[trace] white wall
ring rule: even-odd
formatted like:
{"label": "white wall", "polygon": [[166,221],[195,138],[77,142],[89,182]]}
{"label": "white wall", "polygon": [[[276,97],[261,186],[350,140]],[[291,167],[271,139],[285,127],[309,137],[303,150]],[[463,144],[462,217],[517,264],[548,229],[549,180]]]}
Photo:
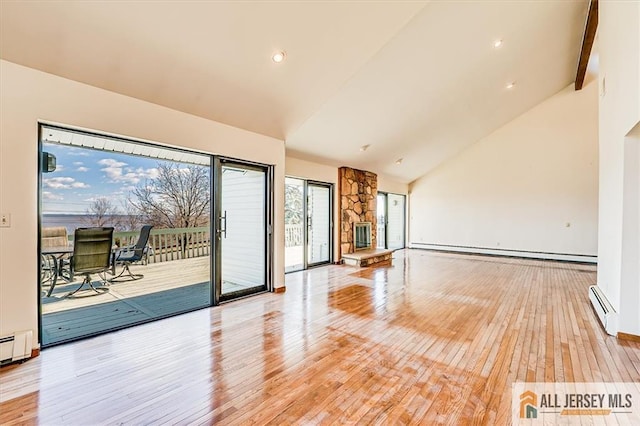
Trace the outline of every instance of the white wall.
{"label": "white wall", "polygon": [[338,169],[339,168],[288,156],[286,158],[286,176],[307,179],[336,184],[338,177]]}
{"label": "white wall", "polygon": [[55,76],[1,60],[0,66],[0,208],[1,213],[11,213],[12,223],[11,228],[0,228],[0,336],[21,330],[37,330],[37,258],[37,158],[38,120],[58,123],[146,140],[275,165],[275,199],[276,218],[274,232],[276,236],[275,265],[275,283],[277,287],[284,285],[284,142],[249,132]]}
{"label": "white wall", "polygon": [[[331,166],[287,156],[286,159],[286,175],[288,176],[314,180],[332,183],[337,183],[338,175],[338,167]],[[408,184],[403,183],[385,175],[378,174],[378,191],[388,192],[406,195],[408,194]]]}
{"label": "white wall", "polygon": [[633,154],[633,149],[625,149],[625,143],[630,144],[637,135],[630,133],[640,120],[640,2],[601,1],[599,7],[599,39],[600,53],[599,57],[600,75],[600,175],[598,271],[598,284],[614,307],[620,314],[619,331],[640,335],[640,322],[637,314],[640,310],[640,301],[634,295],[640,282],[631,274],[623,276],[623,258],[630,246],[623,243],[623,236],[632,231],[629,224],[623,222],[623,217],[631,217],[636,195],[630,191],[625,194],[625,156]]}
{"label": "white wall", "polygon": [[410,242],[412,247],[425,247],[429,244],[482,248],[496,251],[507,250],[528,251],[532,257],[565,258],[554,255],[539,256],[538,253],[547,253],[594,256],[597,251],[598,176],[598,115],[597,84],[593,82],[577,93],[570,86],[505,125],[410,185]]}
{"label": "white wall", "polygon": [[625,140],[624,155],[623,222],[621,278],[621,287],[620,292],[622,296],[620,302],[620,322],[624,327],[623,332],[640,335],[640,122]]}
{"label": "white wall", "polygon": [[403,183],[395,180],[387,176],[378,174],[378,191],[406,195],[408,194],[409,186],[407,183]]}

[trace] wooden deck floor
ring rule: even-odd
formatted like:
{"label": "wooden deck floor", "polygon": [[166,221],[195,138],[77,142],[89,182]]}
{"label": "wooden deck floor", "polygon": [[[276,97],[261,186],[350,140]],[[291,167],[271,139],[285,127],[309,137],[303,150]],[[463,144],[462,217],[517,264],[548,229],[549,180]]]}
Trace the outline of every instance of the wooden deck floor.
{"label": "wooden deck floor", "polygon": [[46,346],[51,343],[73,339],[81,336],[110,330],[130,324],[164,316],[172,313],[210,305],[209,268],[209,257],[194,258],[147,265],[132,265],[132,272],[145,274],[143,279],[113,283],[108,286],[109,291],[101,294],[88,290],[75,293],[77,297],[65,298],[64,296],[79,286],[83,278],[79,277],[72,283],[61,282],[55,288],[51,297],[42,297],[42,314],[43,342]]}
{"label": "wooden deck floor", "polygon": [[287,275],[287,293],[266,294],[45,350],[26,364],[0,369],[0,424],[34,423],[51,424],[349,424],[359,423],[464,424],[511,424],[511,386],[514,381],[640,381],[640,345],[607,336],[600,327],[587,299],[587,287],[596,279],[595,267],[575,264],[412,251],[396,252],[393,265],[359,269],[342,266],[329,266]]}

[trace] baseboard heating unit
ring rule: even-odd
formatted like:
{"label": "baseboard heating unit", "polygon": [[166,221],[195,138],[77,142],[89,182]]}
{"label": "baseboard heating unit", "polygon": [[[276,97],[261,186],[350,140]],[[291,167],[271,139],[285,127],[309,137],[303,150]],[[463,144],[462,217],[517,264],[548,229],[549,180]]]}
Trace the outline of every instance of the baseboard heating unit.
{"label": "baseboard heating unit", "polygon": [[32,347],[33,331],[27,331],[17,332],[8,336],[0,337],[0,365],[3,365],[27,359],[31,356]]}
{"label": "baseboard heating unit", "polygon": [[618,315],[617,313],[600,288],[596,286],[589,286],[589,298],[594,310],[606,332],[610,335],[617,336],[618,326]]}

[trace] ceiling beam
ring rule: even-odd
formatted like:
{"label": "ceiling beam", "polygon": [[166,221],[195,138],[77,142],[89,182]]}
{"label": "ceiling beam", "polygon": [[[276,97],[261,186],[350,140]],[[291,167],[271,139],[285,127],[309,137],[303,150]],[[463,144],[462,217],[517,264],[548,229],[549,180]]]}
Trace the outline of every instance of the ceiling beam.
{"label": "ceiling beam", "polygon": [[598,0],[591,0],[584,33],[575,82],[575,90],[577,91],[582,89],[592,48],[595,38],[598,22]]}

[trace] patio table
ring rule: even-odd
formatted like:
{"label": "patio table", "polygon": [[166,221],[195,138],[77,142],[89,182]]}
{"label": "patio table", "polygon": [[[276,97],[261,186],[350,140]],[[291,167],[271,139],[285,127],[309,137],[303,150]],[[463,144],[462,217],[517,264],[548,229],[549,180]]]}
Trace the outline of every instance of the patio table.
{"label": "patio table", "polygon": [[68,281],[66,277],[62,273],[62,263],[65,257],[73,253],[73,246],[69,245],[65,246],[41,247],[41,254],[48,257],[52,260],[53,266],[53,271],[52,284],[48,291],[46,296],[50,297],[56,285],[58,277],[60,277]]}

